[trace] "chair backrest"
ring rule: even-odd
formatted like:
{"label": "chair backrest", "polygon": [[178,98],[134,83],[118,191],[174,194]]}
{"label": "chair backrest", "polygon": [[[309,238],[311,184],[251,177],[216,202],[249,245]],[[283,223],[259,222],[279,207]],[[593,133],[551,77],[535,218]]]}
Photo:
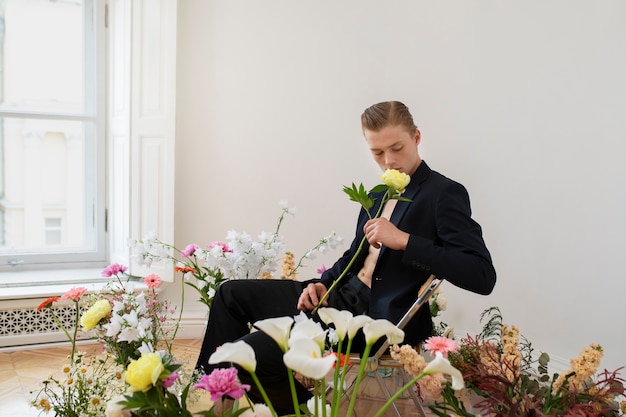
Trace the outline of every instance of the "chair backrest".
{"label": "chair backrest", "polygon": [[[421,307],[428,302],[428,301],[442,282],[444,281],[436,277],[436,276],[432,274],[422,286],[418,292],[417,297],[415,301],[396,325],[398,328],[403,330],[406,325],[414,316]],[[372,357],[378,359],[387,351],[389,344],[387,340],[383,344]]]}

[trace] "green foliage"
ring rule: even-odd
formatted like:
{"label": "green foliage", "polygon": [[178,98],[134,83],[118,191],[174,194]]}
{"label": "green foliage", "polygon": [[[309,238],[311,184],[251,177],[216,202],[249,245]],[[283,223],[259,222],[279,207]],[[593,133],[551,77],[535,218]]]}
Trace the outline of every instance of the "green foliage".
{"label": "green foliage", "polygon": [[351,187],[345,186],[343,187],[343,191],[348,195],[350,200],[359,203],[365,210],[369,211],[374,204],[374,199],[370,197],[369,191],[367,191],[362,183],[357,187],[353,182]]}
{"label": "green foliage", "polygon": [[[572,371],[563,375],[549,373],[550,356],[546,353],[535,355],[532,344],[522,336],[518,335],[518,343],[512,353],[510,344],[504,347],[502,340],[503,321],[501,311],[496,307],[492,307],[482,312],[481,321],[486,320],[482,331],[475,337],[468,336],[461,340],[458,352],[449,354],[450,363],[462,372],[468,393],[474,394],[480,399],[472,405],[482,413],[486,413],[493,417],[525,416],[622,416],[617,399],[624,398],[624,379],[617,374],[620,369],[612,372],[603,371],[589,378],[581,385],[572,382],[576,373]],[[449,385],[444,388],[441,399],[427,405],[434,413],[440,416],[454,415],[465,416],[473,416]]]}

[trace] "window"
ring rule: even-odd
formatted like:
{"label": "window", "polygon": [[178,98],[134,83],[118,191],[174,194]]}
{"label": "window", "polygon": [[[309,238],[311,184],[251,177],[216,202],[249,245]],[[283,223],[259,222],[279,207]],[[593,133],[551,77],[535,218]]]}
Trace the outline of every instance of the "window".
{"label": "window", "polygon": [[45,218],[45,244],[49,246],[52,245],[58,245],[62,244],[62,218]]}
{"label": "window", "polygon": [[17,264],[22,269],[40,269],[61,263],[70,266],[103,266],[106,262],[105,199],[105,131],[104,56],[104,2],[92,0],[0,0],[0,271],[11,271]]}
{"label": "window", "polygon": [[101,270],[109,263],[116,262],[128,265],[133,276],[158,272],[165,281],[173,279],[173,268],[144,270],[130,260],[127,240],[153,233],[164,241],[173,242],[174,172],[176,49],[177,0],[130,1],[126,0],[0,0],[0,288],[98,279]]}

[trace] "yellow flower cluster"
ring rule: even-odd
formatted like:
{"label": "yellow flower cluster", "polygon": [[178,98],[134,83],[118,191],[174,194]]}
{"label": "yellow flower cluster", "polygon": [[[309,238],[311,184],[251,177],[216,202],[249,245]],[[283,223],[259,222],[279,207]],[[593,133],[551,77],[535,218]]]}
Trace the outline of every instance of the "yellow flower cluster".
{"label": "yellow flower cluster", "polygon": [[[424,358],[413,348],[409,345],[393,345],[390,350],[390,354],[392,358],[402,363],[405,370],[408,374],[414,377],[421,373],[426,368],[427,364]],[[416,383],[420,386],[420,391],[427,396],[433,398],[437,398],[441,393],[446,378],[441,374],[433,374],[425,376]]]}
{"label": "yellow flower cluster", "polygon": [[294,280],[296,279],[295,266],[295,257],[293,253],[288,250],[285,254],[282,265],[282,272],[281,279],[289,279]]}
{"label": "yellow flower cluster", "polygon": [[519,376],[521,367],[520,367],[522,355],[518,348],[519,342],[519,330],[515,325],[510,326],[503,324],[501,332],[501,341],[503,348],[503,365],[506,366],[505,373],[508,379],[512,381]]}
{"label": "yellow flower cluster", "polygon": [[496,344],[490,341],[483,341],[485,342],[480,344],[480,348],[479,361],[483,364],[485,368],[485,372],[489,375],[500,375],[502,371],[498,348]]}
{"label": "yellow flower cluster", "polygon": [[573,372],[576,373],[567,380],[570,387],[581,391],[584,387],[584,382],[595,374],[597,370],[603,355],[603,350],[601,346],[597,344],[590,344],[587,348],[583,349],[577,358],[575,358],[570,361],[571,369],[560,374],[554,385],[555,390],[561,387],[564,382],[567,375]]}
{"label": "yellow flower cluster", "polygon": [[394,345],[390,350],[390,355],[396,360],[403,364],[404,368],[410,375],[415,376],[422,372],[426,366],[426,361],[418,352],[409,345],[401,345],[403,346]]}

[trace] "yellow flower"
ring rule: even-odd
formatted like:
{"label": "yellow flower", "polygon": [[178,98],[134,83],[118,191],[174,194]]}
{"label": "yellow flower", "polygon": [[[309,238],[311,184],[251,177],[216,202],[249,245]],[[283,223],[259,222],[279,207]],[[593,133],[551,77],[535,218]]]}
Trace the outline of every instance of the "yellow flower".
{"label": "yellow flower", "polygon": [[162,362],[161,356],[157,353],[144,353],[139,359],[131,361],[127,369],[125,379],[130,386],[132,391],[147,391],[150,387],[156,383],[160,375],[165,368]]}
{"label": "yellow flower", "polygon": [[268,271],[263,271],[263,272],[259,278],[260,279],[271,279],[273,278],[270,272]]}
{"label": "yellow flower", "polygon": [[105,317],[109,314],[111,310],[111,306],[108,300],[102,299],[97,302],[86,311],[82,316],[80,320],[81,324],[86,330],[90,330],[96,327],[100,320]]}
{"label": "yellow flower", "polygon": [[291,251],[287,251],[284,257],[282,267],[282,279],[289,279],[296,280],[294,253],[290,252]]}
{"label": "yellow flower", "polygon": [[410,181],[410,176],[397,170],[392,169],[388,169],[382,174],[381,178],[383,183],[388,186],[394,188],[399,194],[403,193],[406,187]]}

